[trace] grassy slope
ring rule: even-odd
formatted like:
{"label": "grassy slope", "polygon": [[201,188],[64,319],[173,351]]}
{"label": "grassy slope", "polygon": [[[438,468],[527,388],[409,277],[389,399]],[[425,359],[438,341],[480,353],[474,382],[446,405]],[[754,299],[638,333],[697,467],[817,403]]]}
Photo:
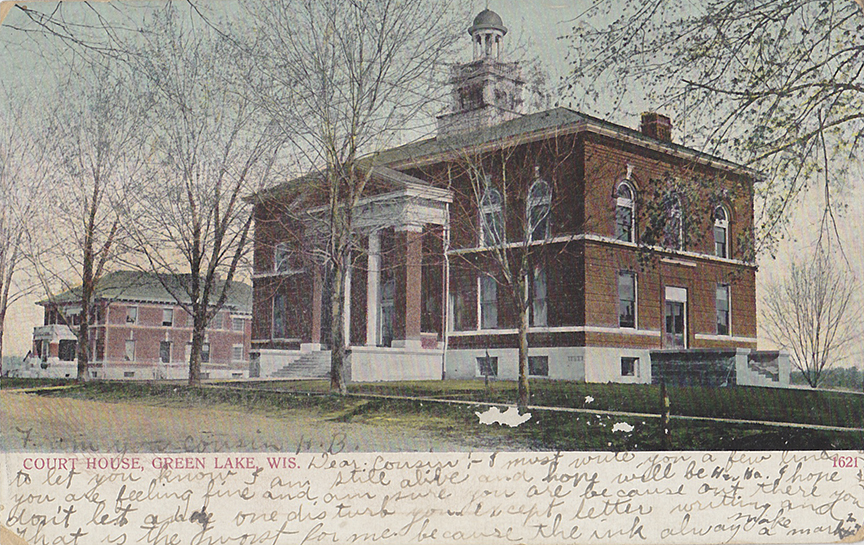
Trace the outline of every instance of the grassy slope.
{"label": "grassy slope", "polygon": [[[250,391],[209,387],[193,389],[179,385],[136,383],[95,383],[45,393],[106,401],[140,403],[174,406],[220,406],[277,416],[298,408],[330,421],[371,424],[381,423],[429,430],[447,441],[461,443],[468,449],[531,448],[541,450],[660,450],[659,419],[614,417],[535,410],[530,421],[517,428],[481,425],[474,413],[482,407],[399,400],[343,398],[325,395],[327,384],[324,380],[286,383],[237,383]],[[787,420],[819,424],[861,427],[864,397],[841,393],[749,388],[718,389],[669,388],[673,413],[766,420]],[[864,444],[864,433],[823,431],[675,420],[671,423],[674,449],[737,450],[861,449]],[[539,381],[532,384],[535,404],[657,413],[659,388],[641,385],[591,384]],[[515,396],[513,383],[495,382],[487,393],[481,380],[388,384],[354,384],[352,391],[509,403]],[[615,423],[624,421],[635,427],[631,433],[612,432]],[[595,399],[586,405],[586,395]]]}
{"label": "grassy slope", "polygon": [[[864,428],[864,396],[848,393],[790,389],[779,389],[748,387],[722,388],[668,387],[671,414],[800,423],[833,426]],[[644,413],[659,413],[659,385],[595,384],[558,381],[532,381],[532,404],[542,406],[600,409]],[[511,403],[516,399],[515,382],[503,381],[492,382],[489,393],[485,391],[483,381],[444,381],[354,384],[348,389],[353,392]],[[295,381],[291,382],[278,382],[246,383],[250,387],[298,391],[326,392],[329,384],[324,381]],[[585,403],[589,395],[594,401]]]}

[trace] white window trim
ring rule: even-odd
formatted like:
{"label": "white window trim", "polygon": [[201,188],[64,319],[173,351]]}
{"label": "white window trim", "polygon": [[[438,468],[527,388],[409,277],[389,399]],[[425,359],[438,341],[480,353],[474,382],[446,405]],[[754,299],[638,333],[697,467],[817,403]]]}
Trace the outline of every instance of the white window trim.
{"label": "white window trim", "polygon": [[281,340],[286,338],[286,330],[284,322],[286,318],[283,308],[283,335],[278,338],[275,334],[275,328],[276,306],[277,298],[279,294],[277,292],[271,299],[271,317],[270,321],[271,329],[270,334],[271,332],[270,338],[273,340]]}
{"label": "white window trim", "polygon": [[[629,168],[628,170],[628,178],[619,182],[615,188],[616,204],[616,211],[614,220],[616,229],[615,239],[624,242],[634,243],[636,240],[636,214],[635,203],[637,194],[635,187],[629,179]],[[630,240],[620,240],[617,236],[617,211],[618,207],[624,207],[630,209]],[[632,197],[629,199],[618,197],[618,192],[623,185],[630,190]]]}
{"label": "white window trim", "polygon": [[[492,186],[488,176],[486,180],[487,185],[481,198],[479,209],[479,247],[484,248],[495,247],[505,243],[506,239],[506,232],[498,232],[499,240],[491,244],[487,244],[485,238],[486,226],[487,228],[486,217],[487,214],[496,214],[500,215],[501,223],[499,226],[500,230],[506,231],[504,223],[503,197],[502,193]],[[498,195],[498,204],[486,204],[487,196],[494,194]]]}
{"label": "white window trim", "polygon": [[[717,282],[715,289],[715,323],[716,321],[716,306],[717,302],[716,293],[716,287],[726,287],[727,309],[727,326],[728,334],[722,335],[715,331],[716,336],[724,338],[730,338],[733,336],[732,321],[732,300],[731,285],[728,283]],[[716,328],[716,322],[715,324],[715,330]]]}
{"label": "white window trim", "polygon": [[[526,200],[526,225],[527,229],[526,240],[529,242],[535,242],[549,239],[551,232],[551,210],[552,194],[551,185],[546,181],[539,177],[539,168],[535,166],[535,175],[536,179],[529,188],[528,197]],[[534,227],[531,223],[532,212],[534,208],[540,207],[544,205],[545,209],[546,230],[542,237],[538,239],[534,239]],[[541,198],[537,198],[533,196],[534,190],[540,184],[546,185],[546,194]]]}
{"label": "white window trim", "polygon": [[[714,228],[719,227],[724,229],[724,241],[725,255],[721,256],[717,255],[717,257],[724,258],[728,258],[731,253],[729,241],[730,237],[729,228],[729,223],[730,214],[724,205],[716,206],[713,212],[714,218]],[[716,217],[716,212],[718,209],[723,211],[726,220],[718,220]],[[713,236],[711,237],[715,242],[715,248],[714,253],[716,256],[716,238]],[[712,235],[715,233],[712,230]]]}
{"label": "white window trim", "polygon": [[[626,354],[620,354],[620,360],[624,360],[625,358],[635,360],[633,368],[633,374],[627,375],[620,373],[621,369],[619,368],[620,377],[627,377],[633,379],[637,379],[641,377],[641,358],[638,356]],[[623,363],[623,361],[620,362]]]}
{"label": "white window trim", "polygon": [[663,313],[663,322],[662,331],[665,336],[665,305],[667,301],[681,303],[685,306],[683,308],[684,324],[683,336],[684,344],[682,349],[689,349],[689,323],[688,316],[689,312],[688,289],[683,287],[665,286],[664,292]]}
{"label": "white window trim", "polygon": [[[246,322],[246,316],[235,316],[230,316],[231,324],[231,330],[234,332],[241,333],[245,332]],[[235,321],[239,321],[242,325],[242,329],[235,329],[234,324],[235,326]]]}
{"label": "white window trim", "polygon": [[[497,281],[490,275],[484,273],[477,276],[477,331],[495,331],[500,322],[497,318],[498,303],[499,299],[498,296]],[[496,328],[486,329],[483,328],[483,312],[482,314],[483,303],[482,280],[484,276],[492,279],[496,287]]]}
{"label": "white window trim", "polygon": [[[548,326],[549,297],[548,286],[548,278],[545,267],[541,265],[535,265],[532,269],[532,273],[530,278],[530,282],[526,286],[526,299],[529,303],[529,325],[533,327],[544,327]],[[544,280],[544,287],[546,294],[543,300],[546,307],[544,318],[544,324],[540,325],[536,325],[535,300],[536,302],[536,279],[539,275],[538,272],[542,272]]]}
{"label": "white window trim", "polygon": [[[245,361],[244,346],[241,342],[241,344],[232,344],[231,362],[241,362]],[[235,351],[239,348],[240,350],[240,358],[238,359],[235,358]]]}
{"label": "white window trim", "polygon": [[[124,361],[133,362],[136,360],[136,343],[135,339],[126,339],[124,343]],[[131,342],[132,350],[131,359],[130,357],[128,349]]]}
{"label": "white window trim", "polygon": [[619,323],[618,328],[625,330],[639,330],[639,314],[638,310],[639,296],[638,287],[639,285],[638,274],[634,271],[627,269],[620,269],[616,276],[616,292],[618,287],[617,282],[620,281],[621,274],[624,273],[631,275],[633,279],[634,293],[634,327],[620,326],[620,295],[618,298],[618,319]]}
{"label": "white window trim", "polygon": [[[290,249],[288,244],[284,242],[279,242],[274,246],[273,255],[273,273],[276,275],[286,274],[290,272],[290,267],[287,259],[290,257]],[[283,263],[284,267],[280,267]],[[281,255],[282,259],[280,259],[280,253]]]}
{"label": "white window trim", "polygon": [[[174,327],[176,320],[175,312],[173,307],[170,308],[166,307],[162,307],[163,315],[161,321],[162,327]],[[167,311],[171,311],[171,321],[170,325],[165,325],[166,320],[165,319],[165,314]]]}

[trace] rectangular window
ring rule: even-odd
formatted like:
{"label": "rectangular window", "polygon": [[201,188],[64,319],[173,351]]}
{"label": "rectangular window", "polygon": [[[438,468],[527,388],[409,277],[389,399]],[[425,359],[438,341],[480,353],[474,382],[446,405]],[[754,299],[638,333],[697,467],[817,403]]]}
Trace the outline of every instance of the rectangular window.
{"label": "rectangular window", "polygon": [[480,276],[480,309],[481,321],[480,323],[481,329],[494,329],[498,327],[497,285],[496,281],[493,277],[486,275]]}
{"label": "rectangular window", "polygon": [[132,378],[135,376],[135,372],[131,371],[125,371],[124,374],[124,378]]}
{"label": "rectangular window", "polygon": [[160,359],[161,363],[170,363],[171,359],[171,341],[160,341]]}
{"label": "rectangular window", "polygon": [[135,361],[135,340],[125,340],[125,361]]}
{"label": "rectangular window", "polygon": [[203,343],[201,350],[201,355],[200,359],[201,363],[210,363],[210,343]]}
{"label": "rectangular window", "polygon": [[548,376],[548,356],[529,356],[528,358],[529,376]]}
{"label": "rectangular window", "polygon": [[476,357],[477,365],[477,372],[478,376],[489,376],[494,377],[498,375],[498,357]]}
{"label": "rectangular window", "polygon": [[232,362],[240,362],[244,360],[243,356],[244,354],[244,348],[242,344],[236,344],[238,345],[233,345],[232,350]]}
{"label": "rectangular window", "polygon": [[483,227],[482,232],[482,245],[486,247],[492,247],[503,243],[503,221],[500,210],[485,211],[482,216]]}
{"label": "rectangular window", "polygon": [[638,367],[639,358],[631,357],[621,357],[621,376],[636,376]]}
{"label": "rectangular window", "polygon": [[531,284],[532,292],[530,324],[533,326],[547,326],[547,283],[545,270],[541,267],[535,267],[532,272],[532,280]]}
{"label": "rectangular window", "polygon": [[236,332],[245,332],[245,320],[242,318],[238,318],[234,317],[236,318],[232,318],[232,330]]}
{"label": "rectangular window", "polygon": [[290,269],[290,256],[291,256],[288,244],[284,243],[280,243],[276,245],[274,252],[274,271],[277,273],[287,273]]}
{"label": "rectangular window", "polygon": [[460,285],[455,287],[455,292],[451,294],[451,306],[450,311],[451,329],[457,331],[464,331],[476,328],[476,318],[473,322],[469,318],[469,313],[470,303],[473,299],[469,290],[469,286],[464,286]]}
{"label": "rectangular window", "polygon": [[633,242],[633,211],[631,207],[620,204],[616,206],[616,239],[620,241]]}
{"label": "rectangular window", "polygon": [[76,355],[77,341],[73,340],[59,340],[59,359],[62,361],[73,361],[76,359]]}
{"label": "rectangular window", "polygon": [[619,327],[626,328],[636,328],[636,273],[628,271],[620,271],[618,275],[618,298],[619,320]]}
{"label": "rectangular window", "polygon": [[285,296],[283,293],[277,293],[274,297],[273,301],[272,324],[272,338],[277,339],[286,338],[285,323],[285,310],[286,305]]}
{"label": "rectangular window", "polygon": [[138,318],[138,306],[131,306],[126,308],[126,324],[137,324]]}
{"label": "rectangular window", "polygon": [[729,286],[725,284],[718,284],[716,288],[716,309],[717,335],[730,335],[730,311],[729,290]]}
{"label": "rectangular window", "polygon": [[714,228],[715,250],[715,255],[724,258],[728,257],[727,250],[727,229],[722,226],[715,225]]}
{"label": "rectangular window", "polygon": [[163,313],[162,326],[167,327],[172,327],[174,320],[174,313],[173,309],[163,309]]}

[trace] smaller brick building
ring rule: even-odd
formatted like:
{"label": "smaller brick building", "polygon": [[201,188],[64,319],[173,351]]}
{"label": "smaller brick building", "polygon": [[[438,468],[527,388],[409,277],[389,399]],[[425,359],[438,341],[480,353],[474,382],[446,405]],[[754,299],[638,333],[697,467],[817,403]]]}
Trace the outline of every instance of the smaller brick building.
{"label": "smaller brick building", "polygon": [[[192,318],[166,289],[165,285],[171,286],[174,293],[182,293],[181,284],[186,277],[181,275],[161,276],[133,271],[118,271],[107,275],[101,280],[95,294],[95,318],[90,327],[91,351],[89,374],[93,379],[188,379],[189,357],[192,333]],[[9,368],[9,375],[28,377],[73,378],[77,376],[77,338],[74,331],[80,322],[80,288],[71,290],[39,303],[44,309],[44,324],[34,329],[32,351],[19,367]],[[215,317],[207,330],[202,358],[202,378],[240,378],[248,376],[251,329],[251,286],[236,282],[229,285],[229,295],[222,309]]]}

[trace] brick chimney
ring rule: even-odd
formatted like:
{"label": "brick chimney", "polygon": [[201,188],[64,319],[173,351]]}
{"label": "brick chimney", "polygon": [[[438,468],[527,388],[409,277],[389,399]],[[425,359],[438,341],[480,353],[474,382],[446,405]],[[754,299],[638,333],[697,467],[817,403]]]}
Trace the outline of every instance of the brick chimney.
{"label": "brick chimney", "polygon": [[646,136],[662,141],[671,142],[671,121],[669,117],[664,115],[653,112],[643,112],[641,118],[641,123],[640,130]]}

